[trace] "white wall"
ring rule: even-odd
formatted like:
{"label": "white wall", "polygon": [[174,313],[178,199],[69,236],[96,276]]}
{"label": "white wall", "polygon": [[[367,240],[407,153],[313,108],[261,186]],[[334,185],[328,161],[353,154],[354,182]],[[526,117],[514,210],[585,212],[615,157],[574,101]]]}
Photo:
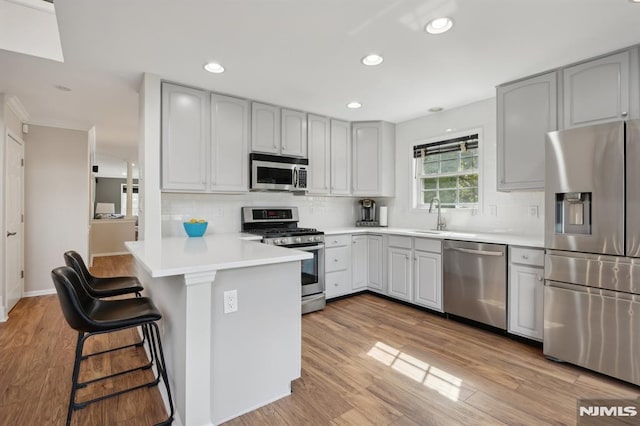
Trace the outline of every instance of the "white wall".
{"label": "white wall", "polygon": [[248,206],[295,206],[299,208],[300,221],[299,226],[303,227],[322,228],[350,226],[355,226],[358,198],[338,197],[297,196],[290,193],[254,192],[243,194],[188,194],[162,193],[162,236],[185,236],[181,221],[193,218],[202,218],[207,219],[209,223],[207,233],[240,232],[241,207]]}
{"label": "white wall", "polygon": [[89,220],[87,212],[89,204],[89,150],[88,132],[31,125],[29,133],[25,137],[26,152],[25,175],[25,293],[37,294],[54,289],[50,274],[51,270],[64,264],[63,253],[69,250],[77,250],[87,261]]}
{"label": "white wall", "polygon": [[[480,230],[538,234],[542,236],[544,224],[543,192],[518,192],[506,193],[497,191],[496,104],[495,97],[454,109],[413,119],[396,125],[396,196],[389,204],[389,225],[394,227],[425,228],[436,228],[436,215],[412,208],[412,187],[413,173],[411,148],[418,142],[434,138],[446,139],[459,132],[480,129],[482,136],[480,150],[480,185],[481,197],[479,210],[458,210],[450,209],[443,211],[449,229],[468,230]],[[529,206],[537,206],[538,217],[528,216]],[[450,134],[445,129],[453,129]]]}

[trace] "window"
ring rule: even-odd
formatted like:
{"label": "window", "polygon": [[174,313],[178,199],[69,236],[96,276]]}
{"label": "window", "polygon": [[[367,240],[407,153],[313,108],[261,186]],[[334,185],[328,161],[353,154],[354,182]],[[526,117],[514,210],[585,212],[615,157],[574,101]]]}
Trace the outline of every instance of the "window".
{"label": "window", "polygon": [[[132,216],[138,216],[139,210],[138,211],[139,202],[138,185],[134,184],[132,188]],[[127,205],[127,184],[121,184],[121,214],[126,215]]]}
{"label": "window", "polygon": [[413,146],[413,151],[415,174],[415,207],[420,208],[428,207],[433,198],[439,198],[442,207],[455,208],[475,207],[478,203],[478,134],[465,136]]}

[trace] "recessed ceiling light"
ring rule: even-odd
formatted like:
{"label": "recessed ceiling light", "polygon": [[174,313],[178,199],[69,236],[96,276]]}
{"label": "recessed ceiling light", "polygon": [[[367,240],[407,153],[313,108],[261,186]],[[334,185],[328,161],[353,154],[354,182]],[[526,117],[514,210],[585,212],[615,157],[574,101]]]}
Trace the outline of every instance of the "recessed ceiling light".
{"label": "recessed ceiling light", "polygon": [[125,172],[120,173],[124,176],[127,176],[127,173]]}
{"label": "recessed ceiling light", "polygon": [[640,3],[640,0],[629,0],[633,3]]}
{"label": "recessed ceiling light", "polygon": [[449,128],[445,129],[445,132],[451,132],[454,130],[452,128]]}
{"label": "recessed ceiling light", "polygon": [[426,25],[425,29],[428,33],[433,34],[440,34],[445,32],[451,29],[453,25],[452,19],[447,17],[437,18],[432,20]]}
{"label": "recessed ceiling light", "polygon": [[441,107],[433,107],[428,109],[429,112],[438,112],[443,111],[443,108]]}
{"label": "recessed ceiling light", "polygon": [[61,85],[55,85],[54,87],[59,90],[64,92],[68,92],[72,91],[72,89],[68,87]]}
{"label": "recessed ceiling light", "polygon": [[364,65],[371,66],[375,66],[380,64],[383,62],[383,58],[379,55],[375,54],[370,54],[366,56],[361,60]]}
{"label": "recessed ceiling light", "polygon": [[353,109],[357,109],[362,107],[362,105],[361,103],[356,101],[353,101],[347,104],[347,108]]}
{"label": "recessed ceiling light", "polygon": [[204,69],[209,72],[214,73],[223,73],[225,70],[223,66],[218,63],[212,62],[211,62],[204,65]]}

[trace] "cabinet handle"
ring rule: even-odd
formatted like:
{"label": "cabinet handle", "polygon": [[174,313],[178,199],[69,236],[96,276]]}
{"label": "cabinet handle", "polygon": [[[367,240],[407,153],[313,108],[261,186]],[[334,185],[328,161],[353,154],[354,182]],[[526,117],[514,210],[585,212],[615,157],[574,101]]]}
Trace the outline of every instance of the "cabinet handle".
{"label": "cabinet handle", "polygon": [[9,237],[17,235],[17,232],[7,232],[6,236]]}
{"label": "cabinet handle", "polygon": [[625,111],[620,114],[622,115],[620,116],[625,117],[629,114]]}
{"label": "cabinet handle", "polygon": [[543,277],[542,276],[538,276],[538,281],[543,281]]}
{"label": "cabinet handle", "polygon": [[529,258],[529,256],[527,255],[522,255],[522,259],[528,260]]}
{"label": "cabinet handle", "polygon": [[334,262],[338,262],[338,259],[334,259]]}
{"label": "cabinet handle", "polygon": [[338,287],[339,284],[338,283],[334,283],[334,286],[337,287]]}

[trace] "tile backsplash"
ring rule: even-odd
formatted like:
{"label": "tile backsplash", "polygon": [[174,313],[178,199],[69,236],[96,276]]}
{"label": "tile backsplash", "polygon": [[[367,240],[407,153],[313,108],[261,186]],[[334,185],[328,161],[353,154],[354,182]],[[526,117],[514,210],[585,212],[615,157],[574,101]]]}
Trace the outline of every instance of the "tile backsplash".
{"label": "tile backsplash", "polygon": [[241,208],[245,206],[297,206],[299,210],[300,221],[298,226],[305,227],[324,228],[354,226],[358,209],[358,198],[345,197],[299,196],[290,193],[268,192],[253,192],[244,194],[190,194],[168,193],[162,194],[162,236],[184,236],[184,231],[181,223],[192,218],[205,219],[209,222],[207,233],[239,232],[241,228]]}

